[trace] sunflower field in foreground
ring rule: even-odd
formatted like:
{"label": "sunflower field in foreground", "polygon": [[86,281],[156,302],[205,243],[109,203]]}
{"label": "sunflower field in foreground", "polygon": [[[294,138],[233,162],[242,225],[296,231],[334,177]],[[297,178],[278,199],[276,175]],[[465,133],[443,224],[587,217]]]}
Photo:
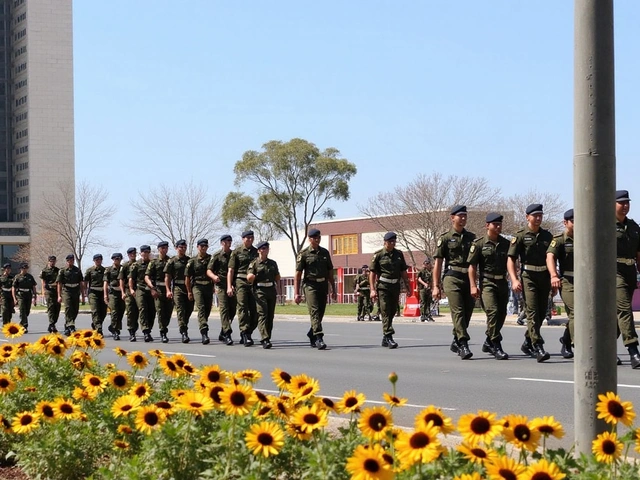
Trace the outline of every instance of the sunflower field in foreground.
{"label": "sunflower field in foreground", "polygon": [[[118,362],[104,365],[93,357],[106,346],[103,338],[90,330],[78,331],[68,338],[51,333],[32,343],[19,342],[23,327],[10,322],[2,330],[10,342],[0,344],[0,460],[5,464],[15,463],[31,478],[61,479],[329,479],[378,480],[405,479],[503,480],[640,479],[639,463],[629,456],[631,449],[640,453],[640,428],[634,427],[634,406],[611,392],[600,396],[596,413],[613,428],[592,441],[593,456],[576,458],[573,451],[547,448],[548,437],[563,437],[563,427],[553,417],[531,418],[516,414],[500,418],[487,410],[462,415],[456,424],[434,405],[419,412],[411,429],[395,427],[392,413],[408,401],[396,395],[397,375],[390,374],[390,391],[382,395],[386,405],[369,407],[363,394],[351,389],[336,401],[321,395],[318,381],[304,374],[292,374],[276,368],[270,375],[279,393],[271,396],[253,387],[263,374],[257,370],[225,371],[217,365],[194,366],[181,354],[168,355],[158,349],[149,352],[116,350]],[[617,426],[622,423],[625,433],[618,437]]]}

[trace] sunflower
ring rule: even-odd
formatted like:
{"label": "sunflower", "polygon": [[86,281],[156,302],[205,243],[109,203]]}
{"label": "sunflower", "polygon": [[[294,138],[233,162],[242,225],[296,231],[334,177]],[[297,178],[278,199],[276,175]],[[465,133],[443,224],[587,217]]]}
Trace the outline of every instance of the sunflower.
{"label": "sunflower", "polygon": [[93,362],[90,355],[83,351],[78,350],[72,353],[69,359],[74,369],[78,370],[82,370],[91,366]]}
{"label": "sunflower", "polygon": [[503,435],[506,441],[511,443],[520,448],[525,448],[533,452],[537,449],[538,443],[541,435],[540,431],[536,429],[532,429],[530,424],[526,416],[518,415],[511,415],[507,417],[508,419],[508,427],[503,429]]}
{"label": "sunflower", "polygon": [[117,428],[117,433],[123,435],[129,435],[133,432],[132,428],[128,425],[124,424],[120,424]]}
{"label": "sunflower", "polygon": [[385,392],[383,395],[384,400],[392,407],[399,407],[403,406],[409,401],[405,398],[400,398],[394,395],[389,394]]}
{"label": "sunflower", "polygon": [[182,354],[174,354],[171,358],[171,359],[176,365],[179,369],[182,369],[184,365],[188,363],[188,361],[186,357]]}
{"label": "sunflower", "polygon": [[292,377],[290,374],[279,368],[275,368],[271,373],[271,377],[276,386],[281,390],[287,389],[291,381]]}
{"label": "sunflower", "polygon": [[19,382],[27,378],[27,374],[19,367],[14,367],[11,372],[12,376],[16,378]]}
{"label": "sunflower", "polygon": [[171,377],[176,378],[180,376],[182,372],[181,368],[174,362],[173,358],[164,357],[159,359],[159,363],[165,375]]}
{"label": "sunflower", "polygon": [[8,363],[13,361],[17,358],[18,354],[15,350],[11,351],[1,351],[0,354],[0,364],[3,364]]}
{"label": "sunflower", "polygon": [[327,397],[323,397],[316,399],[315,404],[316,404],[320,407],[325,409],[329,411],[336,412],[337,406],[337,404],[331,399]]}
{"label": "sunflower", "polygon": [[486,470],[487,474],[491,480],[524,480],[524,474],[526,471],[526,467],[519,463],[514,459],[504,456],[500,456],[495,460],[486,464]]}
{"label": "sunflower", "polygon": [[122,348],[121,347],[117,347],[112,350],[120,357],[126,357],[128,354],[128,352]]}
{"label": "sunflower", "polygon": [[640,428],[638,428],[634,430],[632,434],[632,438],[635,442],[634,450],[639,453],[640,453]]}
{"label": "sunflower", "polygon": [[129,390],[129,395],[134,395],[138,397],[142,400],[146,400],[151,394],[151,390],[149,386],[145,381],[141,383],[137,383],[132,386]]}
{"label": "sunflower", "polygon": [[205,412],[214,409],[214,403],[212,399],[206,395],[200,392],[189,391],[184,395],[179,398],[177,403],[179,408],[188,411],[197,416],[202,416]]}
{"label": "sunflower", "polygon": [[8,338],[17,338],[23,335],[25,331],[24,327],[22,325],[11,322],[4,325],[2,329],[3,334]]}
{"label": "sunflower", "polygon": [[404,466],[410,466],[419,463],[428,463],[433,461],[440,456],[440,443],[437,437],[439,430],[432,426],[419,429],[411,433],[401,432],[395,443],[395,448],[398,453],[398,457]]}
{"label": "sunflower", "polygon": [[268,416],[272,413],[272,409],[271,405],[267,404],[264,404],[259,406],[253,413],[254,417],[259,418],[263,418]]}
{"label": "sunflower", "polygon": [[605,432],[605,433],[598,435],[592,444],[592,451],[595,455],[597,462],[606,463],[610,464],[620,457],[622,451],[623,445],[620,441],[617,440],[617,435],[614,433]]}
{"label": "sunflower", "polygon": [[626,426],[630,426],[636,415],[633,409],[632,403],[627,401],[621,401],[618,395],[612,392],[598,395],[599,401],[596,406],[596,410],[599,414],[597,419],[604,419],[606,423],[616,424],[620,422]]}
{"label": "sunflower", "polygon": [[453,480],[482,480],[482,478],[478,472],[474,472],[470,474],[463,474],[459,476],[455,476]]}
{"label": "sunflower", "polygon": [[319,391],[320,387],[318,382],[314,379],[310,379],[310,381],[305,385],[301,387],[295,392],[294,397],[294,403],[301,403],[315,395]]}
{"label": "sunflower", "polygon": [[82,384],[86,390],[91,391],[97,394],[103,392],[107,385],[107,382],[103,379],[91,373],[86,373],[82,379]]}
{"label": "sunflower", "polygon": [[424,409],[417,415],[416,415],[414,424],[416,429],[427,427],[430,423],[434,427],[438,428],[441,433],[446,435],[454,431],[454,427],[451,418],[444,415],[440,409],[432,405],[431,405]]}
{"label": "sunflower", "polygon": [[142,352],[138,351],[135,351],[127,355],[127,361],[131,367],[138,368],[136,369],[141,369],[145,368],[148,364],[148,360]]}
{"label": "sunflower", "polygon": [[553,416],[546,416],[533,419],[530,424],[531,429],[538,430],[542,435],[546,437],[553,436],[559,439],[563,438],[565,433],[563,428],[561,424],[555,420]]}
{"label": "sunflower", "polygon": [[64,356],[67,349],[66,345],[58,343],[50,343],[47,345],[46,352],[49,354],[53,356],[59,357],[63,357]]}
{"label": "sunflower", "polygon": [[204,392],[213,400],[215,406],[218,408],[222,408],[222,400],[220,394],[225,388],[221,385],[214,385],[210,387]]}
{"label": "sunflower", "polygon": [[161,358],[165,356],[164,352],[158,349],[154,349],[149,351],[148,350],[148,354],[153,357],[157,358]]}
{"label": "sunflower", "polygon": [[11,377],[11,376],[5,373],[0,373],[0,394],[6,394],[11,392],[16,389],[16,384]]}
{"label": "sunflower", "polygon": [[188,363],[187,363],[182,366],[182,368],[183,372],[190,376],[194,376],[198,373],[198,369],[195,368],[192,364]]}
{"label": "sunflower", "polygon": [[129,388],[131,382],[129,376],[128,372],[124,371],[115,371],[110,374],[107,380],[109,384],[113,386],[116,390],[124,390]]}
{"label": "sunflower", "polygon": [[54,404],[50,402],[46,401],[41,401],[35,406],[35,411],[38,415],[46,420],[52,421],[55,419],[55,415]]}
{"label": "sunflower", "polygon": [[484,465],[488,462],[492,462],[498,458],[498,455],[496,451],[492,449],[478,445],[473,446],[467,444],[463,442],[456,447],[457,450],[465,456],[470,462]]}
{"label": "sunflower", "polygon": [[200,380],[207,385],[211,385],[225,382],[227,378],[227,373],[220,369],[219,365],[213,365],[209,366],[201,367],[201,375]]}
{"label": "sunflower", "polygon": [[271,401],[271,405],[276,416],[285,420],[289,418],[292,407],[289,397],[272,397]]}
{"label": "sunflower", "polygon": [[154,405],[150,405],[139,408],[134,422],[137,430],[143,433],[150,434],[155,430],[159,429],[166,420],[166,418],[162,410],[161,410]]}
{"label": "sunflower", "polygon": [[251,369],[246,369],[236,373],[235,376],[236,378],[245,380],[252,384],[260,380],[262,375],[259,371]]}
{"label": "sunflower", "polygon": [[2,415],[0,413],[0,427],[3,432],[8,434],[13,432],[12,425],[10,421]]}
{"label": "sunflower", "polygon": [[358,422],[358,427],[367,438],[374,440],[380,440],[385,438],[387,432],[393,425],[391,413],[386,407],[371,407],[363,410],[360,418]]}
{"label": "sunflower", "polygon": [[475,445],[481,441],[488,445],[493,438],[501,432],[503,428],[496,419],[496,414],[479,410],[477,414],[466,414],[461,416],[458,423],[458,429],[466,441],[472,445]]}
{"label": "sunflower", "polygon": [[106,363],[105,365],[105,369],[110,372],[115,371],[117,367],[116,366],[114,363]]}
{"label": "sunflower", "polygon": [[222,407],[227,414],[232,415],[246,415],[257,401],[254,391],[251,386],[245,385],[235,385],[233,384],[225,386],[219,394]]}
{"label": "sunflower", "polygon": [[90,391],[86,389],[84,389],[80,387],[75,387],[73,393],[72,392],[72,397],[77,400],[93,400],[96,398],[97,394],[94,390]]}
{"label": "sunflower", "polygon": [[392,468],[384,458],[385,453],[382,447],[375,443],[371,448],[361,445],[357,446],[352,456],[347,460],[346,469],[351,475],[351,480],[390,480],[395,477]]}
{"label": "sunflower", "polygon": [[132,412],[136,410],[141,406],[142,400],[141,398],[130,394],[122,396],[115,400],[112,406],[111,411],[114,417],[125,416]]}
{"label": "sunflower", "polygon": [[563,480],[566,476],[558,467],[555,463],[549,462],[545,459],[542,459],[536,463],[530,464],[524,476],[524,480]]}
{"label": "sunflower", "polygon": [[301,388],[308,384],[312,379],[305,374],[300,374],[292,377],[286,388],[289,392],[294,394]]}
{"label": "sunflower", "polygon": [[23,411],[15,416],[12,424],[12,429],[15,433],[22,434],[28,433],[38,427],[38,414],[31,412],[27,411]]}
{"label": "sunflower", "polygon": [[78,419],[81,417],[81,411],[80,407],[69,400],[61,398],[54,403],[54,407],[55,417],[67,420]]}
{"label": "sunflower", "polygon": [[292,416],[292,423],[300,428],[303,432],[310,433],[327,425],[327,411],[316,406],[315,404],[311,406],[303,406],[296,411]]}
{"label": "sunflower", "polygon": [[106,344],[104,338],[103,338],[99,336],[93,336],[88,343],[88,347],[93,349],[96,350],[100,350],[104,348]]}
{"label": "sunflower", "polygon": [[280,427],[276,424],[271,422],[263,422],[256,425],[252,425],[245,436],[245,442],[248,448],[257,456],[269,457],[271,455],[277,455],[284,444],[284,433]]}
{"label": "sunflower", "polygon": [[181,397],[185,395],[190,390],[184,389],[174,389],[170,391],[171,395],[171,396],[177,400]]}
{"label": "sunflower", "polygon": [[130,445],[129,442],[127,442],[123,440],[115,440],[114,443],[114,450],[118,451],[121,450],[125,450],[129,449]]}
{"label": "sunflower", "polygon": [[290,423],[286,423],[286,429],[289,436],[299,441],[306,441],[312,439],[312,433],[307,432],[303,431],[301,427],[298,425]]}
{"label": "sunflower", "polygon": [[346,391],[342,398],[337,405],[337,411],[341,413],[352,413],[359,412],[360,407],[363,405],[366,400],[365,394],[360,393],[356,393],[356,390]]}

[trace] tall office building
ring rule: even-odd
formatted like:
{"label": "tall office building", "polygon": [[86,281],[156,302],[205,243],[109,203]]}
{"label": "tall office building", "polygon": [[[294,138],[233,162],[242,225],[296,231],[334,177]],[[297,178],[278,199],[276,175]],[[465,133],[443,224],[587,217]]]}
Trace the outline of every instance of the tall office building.
{"label": "tall office building", "polygon": [[0,0],[0,261],[11,261],[21,244],[35,243],[42,234],[35,225],[28,224],[31,216],[41,208],[47,195],[55,194],[61,182],[67,182],[71,191],[75,190],[74,150],[72,0]]}

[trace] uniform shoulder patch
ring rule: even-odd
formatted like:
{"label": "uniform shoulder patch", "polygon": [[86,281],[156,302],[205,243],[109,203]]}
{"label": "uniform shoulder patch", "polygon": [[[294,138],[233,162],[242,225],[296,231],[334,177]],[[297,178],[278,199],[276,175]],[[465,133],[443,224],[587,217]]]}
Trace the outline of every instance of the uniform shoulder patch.
{"label": "uniform shoulder patch", "polygon": [[509,243],[514,244],[517,242],[517,238],[516,237],[512,237],[511,242]]}
{"label": "uniform shoulder patch", "polygon": [[442,238],[439,238],[437,242],[437,247],[440,247],[442,244]]}
{"label": "uniform shoulder patch", "polygon": [[554,238],[550,244],[551,247],[555,247],[557,244],[556,240]]}
{"label": "uniform shoulder patch", "polygon": [[470,249],[470,253],[473,253],[474,252],[476,248],[475,244],[473,245],[472,245]]}
{"label": "uniform shoulder patch", "polygon": [[302,259],[302,255],[300,252],[297,257],[297,262],[300,262]]}

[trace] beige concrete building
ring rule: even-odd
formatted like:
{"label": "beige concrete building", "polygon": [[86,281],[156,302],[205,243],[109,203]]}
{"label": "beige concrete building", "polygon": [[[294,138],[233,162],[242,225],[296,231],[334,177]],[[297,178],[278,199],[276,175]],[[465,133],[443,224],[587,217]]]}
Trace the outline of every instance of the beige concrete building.
{"label": "beige concrete building", "polygon": [[[71,191],[75,190],[72,12],[72,0],[0,0],[0,259],[4,262],[11,261],[20,244],[36,242],[41,234],[36,227],[29,225],[29,218],[42,207],[45,195],[55,193],[61,182],[67,183]],[[42,265],[32,265],[33,269]]]}

